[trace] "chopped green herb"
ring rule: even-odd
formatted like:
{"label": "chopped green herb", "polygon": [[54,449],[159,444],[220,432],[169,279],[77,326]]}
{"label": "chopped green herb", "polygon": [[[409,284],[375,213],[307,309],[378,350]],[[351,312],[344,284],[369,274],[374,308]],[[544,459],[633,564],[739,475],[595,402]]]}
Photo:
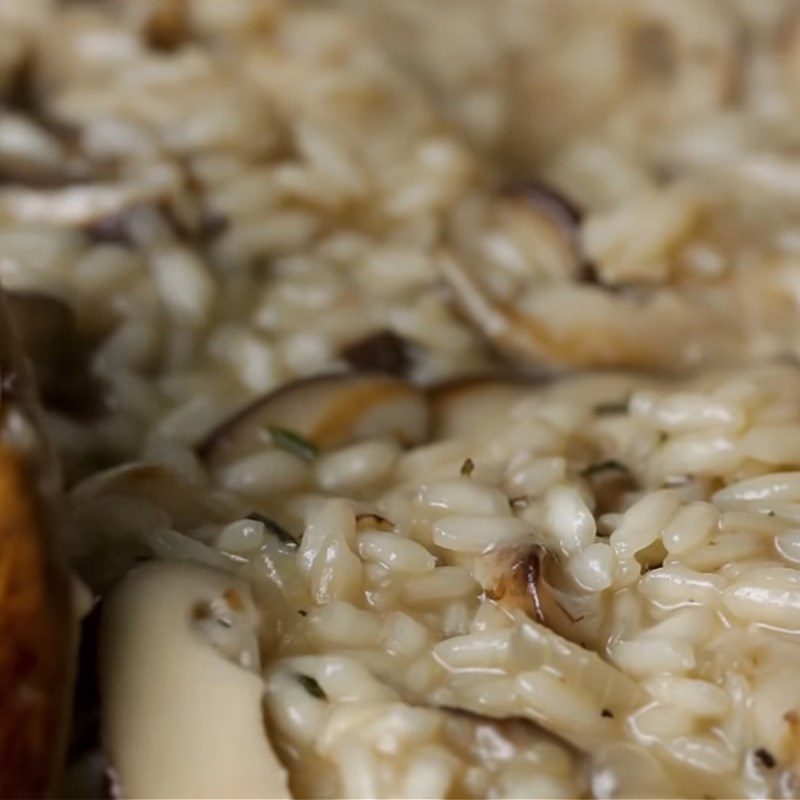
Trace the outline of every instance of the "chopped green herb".
{"label": "chopped green herb", "polygon": [[299,673],[296,676],[301,685],[302,685],[311,696],[321,700],[328,700],[327,695],[320,685],[317,680],[310,676]]}
{"label": "chopped green herb", "polygon": [[622,400],[603,403],[595,405],[593,410],[595,415],[600,416],[615,415],[627,413],[628,407],[628,398]]}
{"label": "chopped green herb", "polygon": [[264,525],[268,532],[277,537],[281,542],[297,546],[298,540],[288,531],[275,521],[259,512],[253,511],[247,515],[247,519],[260,522]]}
{"label": "chopped green herb", "polygon": [[273,443],[277,447],[293,454],[306,461],[312,461],[318,456],[319,452],[318,448],[312,443],[297,433],[293,431],[283,428],[274,426],[266,426]]}
{"label": "chopped green herb", "polygon": [[612,470],[625,472],[629,472],[628,468],[618,460],[611,459],[605,461],[590,465],[581,472],[582,477],[589,477],[603,471]]}
{"label": "chopped green herb", "polygon": [[466,458],[461,466],[460,471],[460,475],[467,477],[471,477],[475,467],[474,461],[470,458]]}

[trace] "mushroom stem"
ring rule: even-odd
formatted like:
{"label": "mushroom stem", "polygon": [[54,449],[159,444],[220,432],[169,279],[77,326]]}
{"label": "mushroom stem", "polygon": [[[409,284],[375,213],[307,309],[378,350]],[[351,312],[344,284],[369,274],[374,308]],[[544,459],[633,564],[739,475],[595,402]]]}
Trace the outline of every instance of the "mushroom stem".
{"label": "mushroom stem", "polygon": [[[252,618],[255,612],[244,585],[229,576],[203,567],[181,563],[153,562],[134,571],[105,599],[100,636],[102,723],[103,740],[127,797],[216,798],[290,798],[286,772],[269,744],[261,711],[263,683],[258,672],[245,668],[248,650],[217,646],[213,617],[204,616],[204,609],[218,609],[224,600],[233,614]],[[200,629],[199,622],[212,626]]]}

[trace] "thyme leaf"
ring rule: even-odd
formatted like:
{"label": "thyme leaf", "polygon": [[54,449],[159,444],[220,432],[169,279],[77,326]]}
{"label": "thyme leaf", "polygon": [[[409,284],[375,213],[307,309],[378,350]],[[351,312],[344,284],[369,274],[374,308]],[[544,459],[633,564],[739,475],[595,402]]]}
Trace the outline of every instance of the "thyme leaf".
{"label": "thyme leaf", "polygon": [[312,443],[296,432],[285,428],[268,425],[267,430],[275,446],[292,454],[306,461],[313,461],[319,454],[318,448]]}

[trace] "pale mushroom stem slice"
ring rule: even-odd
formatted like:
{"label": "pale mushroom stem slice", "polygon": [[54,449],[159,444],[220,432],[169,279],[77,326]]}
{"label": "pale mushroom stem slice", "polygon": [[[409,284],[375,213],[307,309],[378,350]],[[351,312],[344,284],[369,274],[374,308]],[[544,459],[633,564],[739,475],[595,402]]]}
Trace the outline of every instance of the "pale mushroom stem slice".
{"label": "pale mushroom stem slice", "polygon": [[253,624],[257,616],[245,584],[223,573],[186,563],[151,562],[129,573],[104,601],[100,632],[101,729],[104,745],[118,776],[123,795],[135,798],[290,798],[286,771],[275,755],[266,733],[262,711],[263,682],[250,649],[221,645],[205,626],[214,624],[213,614],[220,614],[221,629],[231,622],[225,616],[236,614]]}
{"label": "pale mushroom stem slice", "polygon": [[213,469],[236,460],[274,443],[273,432],[277,429],[298,435],[318,449],[327,449],[370,437],[392,437],[405,445],[419,444],[427,438],[429,419],[428,403],[424,392],[404,381],[380,374],[341,374],[299,380],[256,400],[217,427],[199,446],[199,453],[209,467]]}
{"label": "pale mushroom stem slice", "polygon": [[73,609],[70,579],[61,549],[59,496],[60,482],[54,457],[41,430],[37,403],[25,362],[10,321],[4,297],[0,293],[0,797],[35,797],[54,792],[60,774],[65,746],[71,696],[77,624]]}

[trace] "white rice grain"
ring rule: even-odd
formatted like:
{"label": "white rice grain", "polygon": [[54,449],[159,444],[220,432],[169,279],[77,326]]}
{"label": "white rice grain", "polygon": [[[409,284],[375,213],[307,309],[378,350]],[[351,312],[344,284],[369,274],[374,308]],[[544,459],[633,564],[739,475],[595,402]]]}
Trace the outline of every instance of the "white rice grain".
{"label": "white rice grain", "polygon": [[800,574],[796,570],[785,567],[764,567],[752,571],[725,589],[722,596],[725,607],[737,617],[743,620],[773,626],[787,630],[796,631],[800,630]]}
{"label": "white rice grain", "polygon": [[436,558],[420,544],[393,533],[377,531],[368,531],[358,536],[358,552],[363,559],[383,565],[389,570],[404,573],[423,573],[434,569],[436,562]]}
{"label": "white rice grain", "polygon": [[521,520],[511,517],[495,517],[471,515],[451,515],[442,518],[435,522],[433,528],[433,542],[439,547],[461,553],[484,553],[496,547],[515,542],[523,541],[530,536],[529,527]]}
{"label": "white rice grain", "polygon": [[594,517],[578,491],[570,487],[558,486],[548,491],[544,498],[544,521],[548,531],[565,555],[576,553],[594,542],[596,527]]}
{"label": "white rice grain", "polygon": [[661,537],[666,549],[670,554],[679,555],[685,554],[707,541],[717,526],[719,515],[716,509],[711,504],[703,502],[694,502],[679,510],[662,531]]}
{"label": "white rice grain", "polygon": [[610,536],[610,543],[621,560],[631,559],[638,552],[650,545],[660,537],[662,531],[680,507],[680,503],[673,493],[668,490],[662,490],[648,494],[625,512],[619,525]]}
{"label": "white rice grain", "polygon": [[284,450],[270,448],[238,460],[221,468],[217,476],[222,486],[230,491],[252,497],[263,497],[298,490],[309,482],[310,472],[308,464],[297,456]]}
{"label": "white rice grain", "polygon": [[694,650],[690,644],[667,638],[649,638],[640,640],[618,641],[610,647],[610,655],[614,663],[625,672],[639,678],[664,673],[684,673],[694,668],[696,663]]}
{"label": "white rice grain", "polygon": [[607,544],[600,542],[590,545],[577,553],[570,558],[568,563],[570,572],[575,580],[584,588],[591,591],[602,591],[610,587],[614,582],[617,560],[613,549]]}
{"label": "white rice grain", "polygon": [[442,601],[465,596],[476,590],[478,584],[466,568],[455,566],[441,566],[427,573],[409,578],[403,584],[403,596],[407,602],[415,605]]}
{"label": "white rice grain", "polygon": [[665,608],[672,608],[689,603],[696,603],[714,607],[719,601],[721,591],[725,585],[724,579],[717,575],[700,573],[681,566],[670,566],[652,570],[642,577],[641,592],[652,601]]}
{"label": "white rice grain", "polygon": [[388,478],[400,453],[400,446],[393,440],[375,440],[357,443],[330,453],[324,454],[315,460],[314,472],[318,485],[326,491],[333,492],[355,491],[380,483]]}

